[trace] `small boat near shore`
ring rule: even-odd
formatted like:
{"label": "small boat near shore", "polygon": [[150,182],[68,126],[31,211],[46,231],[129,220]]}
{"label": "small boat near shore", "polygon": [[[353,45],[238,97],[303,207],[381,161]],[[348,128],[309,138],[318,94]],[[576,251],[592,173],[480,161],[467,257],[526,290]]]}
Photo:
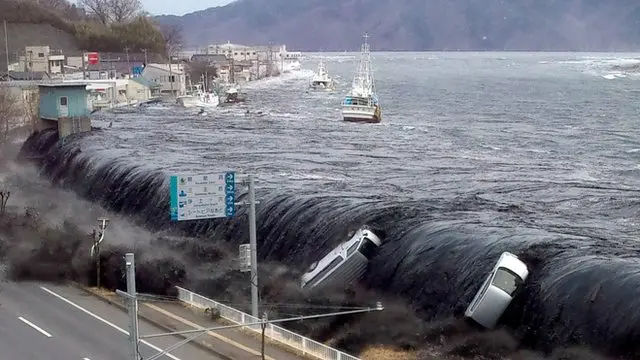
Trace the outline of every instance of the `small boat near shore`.
{"label": "small boat near shore", "polygon": [[333,79],[329,75],[326,69],[325,63],[324,63],[323,59],[320,59],[317,69],[315,73],[310,82],[310,88],[313,90],[318,90],[331,91],[335,90],[335,85]]}
{"label": "small boat near shore", "polygon": [[200,107],[201,108],[211,108],[219,106],[219,97],[215,93],[204,91],[201,85],[193,85],[191,91],[186,95],[177,97],[175,101],[183,107],[188,108]]}

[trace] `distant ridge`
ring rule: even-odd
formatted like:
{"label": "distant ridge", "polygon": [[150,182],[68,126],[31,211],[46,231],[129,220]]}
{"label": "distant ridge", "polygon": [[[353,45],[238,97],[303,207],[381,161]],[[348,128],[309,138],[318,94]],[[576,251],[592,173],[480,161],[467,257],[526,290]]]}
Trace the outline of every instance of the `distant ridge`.
{"label": "distant ridge", "polygon": [[499,50],[594,51],[633,51],[640,48],[640,27],[635,22],[640,16],[640,2],[604,0],[512,0],[506,1],[446,0],[239,0],[226,6],[207,9],[182,16],[157,16],[157,22],[182,26],[187,46],[192,47],[229,41],[248,44],[285,43],[291,48],[304,51],[340,51],[357,49],[362,31],[368,31],[372,36],[373,50]]}

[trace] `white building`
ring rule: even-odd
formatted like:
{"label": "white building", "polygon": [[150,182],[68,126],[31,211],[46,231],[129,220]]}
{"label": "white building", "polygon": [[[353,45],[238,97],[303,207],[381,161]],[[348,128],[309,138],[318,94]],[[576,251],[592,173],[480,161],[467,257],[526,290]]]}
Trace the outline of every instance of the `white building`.
{"label": "white building", "polygon": [[161,86],[144,78],[144,77],[139,76],[128,79],[127,92],[127,97],[129,101],[133,101],[140,102],[148,101],[156,96],[156,92]]}
{"label": "white building", "polygon": [[161,85],[160,91],[163,93],[171,93],[174,95],[183,95],[186,91],[186,77],[184,68],[182,64],[157,64],[147,64],[143,70],[142,77],[157,84]]}
{"label": "white building", "polygon": [[267,63],[271,63],[274,69],[283,72],[290,68],[299,67],[302,53],[298,52],[288,52],[285,45],[271,45],[249,46],[229,43],[223,44],[208,45],[206,52],[208,54],[219,54],[224,55],[229,59],[236,61],[260,62],[261,66],[265,66],[265,71]]}
{"label": "white building", "polygon": [[65,57],[60,50],[51,50],[49,46],[44,45],[42,46],[26,46],[25,48],[24,55],[20,55],[18,64],[12,64],[11,70],[17,71],[38,72],[45,72],[49,74],[57,74],[62,73],[65,63]]}

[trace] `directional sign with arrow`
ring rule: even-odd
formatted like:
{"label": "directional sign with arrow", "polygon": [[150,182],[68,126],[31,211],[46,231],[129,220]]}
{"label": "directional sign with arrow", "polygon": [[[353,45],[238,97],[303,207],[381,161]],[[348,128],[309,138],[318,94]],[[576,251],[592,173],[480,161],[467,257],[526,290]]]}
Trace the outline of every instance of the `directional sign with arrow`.
{"label": "directional sign with arrow", "polygon": [[235,202],[236,194],[235,171],[209,175],[187,175],[181,174],[170,177],[170,195],[171,199],[170,208],[170,217],[172,221],[177,221],[229,217],[235,216],[236,210]]}

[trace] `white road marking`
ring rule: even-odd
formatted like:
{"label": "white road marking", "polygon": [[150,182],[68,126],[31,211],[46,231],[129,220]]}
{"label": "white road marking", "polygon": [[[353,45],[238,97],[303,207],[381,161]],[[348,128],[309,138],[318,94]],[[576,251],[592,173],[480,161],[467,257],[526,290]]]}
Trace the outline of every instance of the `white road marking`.
{"label": "white road marking", "polygon": [[[53,296],[61,300],[99,321],[107,325],[128,336],[129,336],[129,332],[95,314],[88,310],[80,306],[60,295],[45,287],[40,286],[41,289]],[[143,339],[139,342],[159,352],[164,350],[154,345]],[[164,355],[174,360],[181,360],[181,359],[171,354],[166,354]]]}
{"label": "white road marking", "polygon": [[18,319],[39,332],[45,336],[49,338],[53,337],[52,336],[51,334],[41,328],[23,317],[18,317]]}
{"label": "white road marking", "polygon": [[90,360],[90,359],[86,357],[84,358],[82,359],[84,360]]}

